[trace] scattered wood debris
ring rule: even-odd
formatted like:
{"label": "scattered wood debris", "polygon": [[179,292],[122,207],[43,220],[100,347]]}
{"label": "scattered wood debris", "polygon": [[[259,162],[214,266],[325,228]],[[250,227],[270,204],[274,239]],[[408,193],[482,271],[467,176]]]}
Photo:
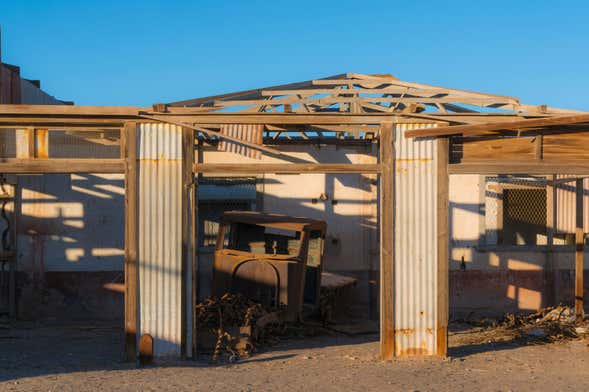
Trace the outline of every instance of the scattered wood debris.
{"label": "scattered wood debris", "polygon": [[589,338],[589,317],[578,321],[573,308],[562,305],[558,306],[545,308],[531,314],[521,314],[507,313],[500,319],[496,319],[462,320],[462,322],[482,328],[485,332],[485,338],[494,341],[504,340],[507,338],[527,341],[531,343],[552,342],[585,338]]}

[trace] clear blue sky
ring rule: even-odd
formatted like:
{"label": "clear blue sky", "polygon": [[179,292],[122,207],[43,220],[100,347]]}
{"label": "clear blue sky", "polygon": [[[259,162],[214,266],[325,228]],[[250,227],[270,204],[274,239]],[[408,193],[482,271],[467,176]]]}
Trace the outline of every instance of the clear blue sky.
{"label": "clear blue sky", "polygon": [[83,105],[146,105],[321,77],[344,72],[390,73],[406,80],[520,97],[525,103],[589,110],[589,4],[586,0],[552,1],[366,1],[154,1],[72,1],[30,0],[26,1],[4,1],[0,9],[0,22],[3,27],[3,56],[5,61],[21,66],[24,77],[42,80],[44,89],[56,96]]}

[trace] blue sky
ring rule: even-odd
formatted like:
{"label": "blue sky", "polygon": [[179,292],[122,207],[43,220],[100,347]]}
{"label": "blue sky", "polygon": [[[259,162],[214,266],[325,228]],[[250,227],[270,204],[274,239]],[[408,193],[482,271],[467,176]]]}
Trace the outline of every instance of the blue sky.
{"label": "blue sky", "polygon": [[0,9],[0,23],[3,29],[3,61],[21,66],[23,77],[42,80],[43,88],[59,98],[73,101],[81,105],[147,105],[251,88],[311,79],[345,72],[390,73],[405,80],[520,97],[526,103],[589,110],[589,1],[575,0],[565,2],[543,1],[497,1],[489,2],[463,1],[239,1],[72,1],[31,0],[5,2]]}

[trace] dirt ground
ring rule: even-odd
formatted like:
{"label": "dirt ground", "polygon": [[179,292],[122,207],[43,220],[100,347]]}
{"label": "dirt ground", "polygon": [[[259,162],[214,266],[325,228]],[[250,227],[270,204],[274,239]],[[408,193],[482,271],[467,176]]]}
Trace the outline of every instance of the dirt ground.
{"label": "dirt ground", "polygon": [[348,336],[336,333],[320,337],[287,339],[274,347],[235,364],[212,366],[206,360],[160,363],[144,368],[120,362],[122,339],[120,329],[105,325],[60,327],[53,325],[18,324],[16,328],[0,327],[0,391],[218,391],[373,391],[578,391],[589,390],[589,341],[578,340],[562,343],[532,344],[513,339],[509,336],[498,337],[483,329],[454,324],[451,334],[450,359],[407,359],[385,362],[377,361],[378,335]]}

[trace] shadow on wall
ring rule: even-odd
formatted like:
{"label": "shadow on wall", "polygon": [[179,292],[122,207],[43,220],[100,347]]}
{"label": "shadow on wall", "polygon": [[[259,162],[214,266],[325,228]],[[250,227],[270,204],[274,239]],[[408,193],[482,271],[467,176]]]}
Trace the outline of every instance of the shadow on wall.
{"label": "shadow on wall", "polygon": [[[450,202],[449,221],[450,225],[449,230],[452,236],[450,243],[450,307],[453,318],[464,318],[473,314],[495,316],[508,312],[531,311],[561,303],[572,304],[574,300],[574,247],[569,245],[559,245],[550,250],[546,245],[547,228],[546,219],[547,210],[546,204],[534,205],[533,199],[522,199],[521,205],[525,211],[521,213],[517,206],[503,206],[503,211],[499,215],[497,227],[488,228],[486,204]],[[473,226],[466,219],[480,222],[478,238],[468,240],[454,239],[455,233],[461,229],[460,224]],[[486,191],[486,196],[504,204],[506,194]],[[585,270],[585,297],[589,294],[588,274]],[[544,213],[544,222],[539,221],[538,213]]]}
{"label": "shadow on wall", "polygon": [[124,181],[122,175],[104,174],[70,175],[44,175],[18,176],[21,205],[17,218],[17,241],[19,273],[18,309],[20,317],[26,319],[50,317],[69,318],[111,318],[120,319],[122,315],[122,294],[116,284],[123,284],[124,228]]}

